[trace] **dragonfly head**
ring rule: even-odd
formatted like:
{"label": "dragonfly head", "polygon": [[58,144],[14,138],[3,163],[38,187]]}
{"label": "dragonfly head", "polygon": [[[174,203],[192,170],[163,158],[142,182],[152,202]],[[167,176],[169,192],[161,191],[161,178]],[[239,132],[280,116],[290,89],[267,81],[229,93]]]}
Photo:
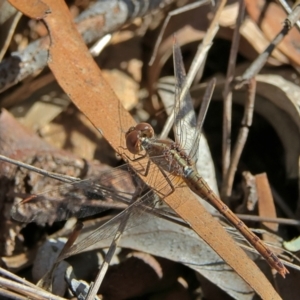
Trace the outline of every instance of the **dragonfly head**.
{"label": "dragonfly head", "polygon": [[130,127],[128,131],[127,131],[125,135],[126,141],[126,146],[129,151],[134,154],[138,154],[139,153],[143,150],[141,145],[143,140],[146,138],[153,138],[154,136],[154,131],[151,125],[147,123],[139,123],[138,125],[134,127]]}

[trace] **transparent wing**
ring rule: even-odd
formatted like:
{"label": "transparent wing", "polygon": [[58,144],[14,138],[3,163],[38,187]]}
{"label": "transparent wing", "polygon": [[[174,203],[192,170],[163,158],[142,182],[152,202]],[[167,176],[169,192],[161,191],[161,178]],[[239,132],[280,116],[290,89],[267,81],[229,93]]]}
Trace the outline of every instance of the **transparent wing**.
{"label": "transparent wing", "polygon": [[[138,174],[146,175],[148,163],[138,161],[133,163],[131,168],[130,164],[125,164],[119,167],[105,171],[94,177],[86,180],[74,180],[68,184],[64,184],[55,189],[50,190],[36,195],[32,195],[12,207],[11,215],[15,220],[26,223],[33,222],[40,224],[52,223],[56,221],[66,220],[71,217],[82,218],[96,214],[112,208],[117,208],[122,209],[126,208],[134,196],[138,196],[144,194],[148,187],[140,178]],[[156,192],[162,197],[171,193],[174,186],[180,184],[179,179],[168,173],[168,180],[166,180],[164,185],[160,185],[160,189]],[[148,185],[155,185],[159,171],[157,169],[157,173],[153,172],[150,176],[144,177]],[[153,158],[160,164],[167,164],[163,156]],[[58,178],[63,175],[56,174]]]}
{"label": "transparent wing", "polygon": [[33,195],[25,199],[12,207],[11,216],[16,220],[23,222],[36,222],[40,224],[51,223],[58,221],[67,219],[73,216],[80,218],[86,217],[106,210],[112,207],[112,202],[127,203],[137,191],[143,191],[146,186],[132,170],[130,166],[126,164],[120,167],[104,172],[93,178],[86,180],[75,180],[69,184],[64,184],[57,188],[37,195]]}
{"label": "transparent wing", "polygon": [[[154,208],[157,207],[161,200],[156,193],[150,190],[142,196],[137,198],[137,200],[131,204],[124,210],[120,213],[93,231],[86,237],[85,237],[77,243],[70,247],[60,258],[60,261],[72,255],[79,253],[95,244],[99,241],[114,237],[118,233],[120,226],[121,222],[126,222],[126,229],[134,227],[139,225],[142,219],[144,222],[150,218],[153,217],[151,213],[158,210]],[[168,184],[164,180],[156,187],[160,190],[164,190]],[[158,209],[159,213],[155,213],[155,215],[163,213]],[[138,217],[143,213],[143,219]],[[133,196],[133,201],[135,198]]]}
{"label": "transparent wing", "polygon": [[175,100],[176,101],[174,113],[175,113],[175,119],[174,126],[176,141],[179,141],[185,151],[186,150],[190,157],[195,161],[197,161],[202,127],[210,102],[216,80],[212,79],[208,84],[201,106],[197,123],[192,100],[189,92],[187,92],[184,98],[180,102],[180,95],[185,83],[186,76],[180,48],[175,40],[173,47],[174,71],[176,79]]}
{"label": "transparent wing", "polygon": [[216,79],[214,78],[210,80],[205,91],[205,92],[201,105],[198,117],[197,123],[196,130],[193,143],[190,149],[189,156],[195,161],[197,161],[199,149],[201,135],[202,131],[202,127],[205,119],[208,108],[210,104],[211,99],[214,89],[216,83]]}
{"label": "transparent wing", "polygon": [[192,146],[195,134],[196,120],[192,100],[189,92],[187,92],[184,98],[180,102],[180,95],[185,81],[186,75],[183,62],[181,51],[179,46],[175,39],[173,47],[174,72],[176,80],[175,95],[175,107],[174,112],[175,116],[174,127],[175,141],[179,143],[184,150],[188,153]]}

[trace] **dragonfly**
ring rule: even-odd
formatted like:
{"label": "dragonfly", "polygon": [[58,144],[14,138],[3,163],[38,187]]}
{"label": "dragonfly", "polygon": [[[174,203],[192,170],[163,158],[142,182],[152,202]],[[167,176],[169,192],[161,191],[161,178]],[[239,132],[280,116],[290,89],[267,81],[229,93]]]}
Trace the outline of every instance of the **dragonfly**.
{"label": "dragonfly", "polygon": [[[125,136],[127,150],[138,157],[132,164],[133,168],[127,164],[111,171],[105,172],[96,178],[82,181],[72,178],[67,179],[67,184],[65,188],[60,189],[61,198],[57,199],[50,194],[51,202],[55,210],[54,219],[51,221],[63,220],[75,215],[79,218],[85,217],[107,209],[102,202],[88,203],[84,199],[109,199],[105,202],[108,206],[111,200],[118,201],[127,205],[125,210],[91,233],[86,237],[73,245],[61,256],[60,260],[81,252],[94,244],[98,241],[116,235],[119,229],[120,222],[125,219],[127,223],[126,227],[136,226],[135,217],[139,214],[146,212],[154,212],[160,198],[170,194],[183,183],[199,196],[214,206],[249,242],[265,259],[271,267],[284,277],[289,273],[282,262],[220,199],[213,191],[198,172],[195,163],[197,155],[202,126],[209,103],[210,97],[202,105],[197,130],[193,139],[180,140],[175,133],[176,142],[169,139],[160,139],[155,137],[153,127],[147,123],[142,123],[128,129]],[[38,221],[42,222],[49,218],[49,209],[45,213],[40,207],[40,203],[50,196],[46,193],[27,198],[13,207],[11,214],[14,219],[24,222]],[[179,47],[175,43],[174,48],[174,66],[177,83],[174,97],[178,100],[185,78],[183,63]],[[155,164],[163,175],[165,180],[156,185],[156,191],[151,190],[140,178],[141,171],[146,175],[151,163]],[[183,117],[183,105],[180,101],[176,101],[174,112],[175,118],[175,130],[181,137],[186,121]],[[150,160],[146,163],[141,163],[140,159],[146,157]],[[130,176],[125,175],[129,171]]]}
{"label": "dragonfly", "polygon": [[[129,129],[126,134],[126,145],[128,150],[133,154],[140,154],[144,152],[147,157],[163,171],[176,177],[182,178],[186,185],[196,194],[216,208],[246,239],[265,259],[271,267],[277,271],[283,278],[289,272],[281,261],[271,249],[265,245],[263,241],[248,228],[229,208],[214,192],[197,170],[196,163],[192,160],[197,150],[196,148],[199,142],[201,132],[199,127],[202,127],[203,117],[200,121],[198,130],[189,154],[185,150],[180,143],[169,140],[155,138],[154,131],[151,125],[147,123],[141,123]],[[179,110],[176,116],[180,115],[180,106],[177,110]],[[184,65],[181,61],[180,66]],[[180,74],[183,74],[182,69]],[[176,102],[180,105],[180,102]]]}

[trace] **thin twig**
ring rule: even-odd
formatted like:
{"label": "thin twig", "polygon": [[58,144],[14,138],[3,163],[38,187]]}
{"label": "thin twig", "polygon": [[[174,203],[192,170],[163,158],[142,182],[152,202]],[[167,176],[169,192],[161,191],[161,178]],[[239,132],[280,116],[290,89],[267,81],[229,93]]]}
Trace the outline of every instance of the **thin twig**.
{"label": "thin twig", "polygon": [[16,293],[3,288],[0,288],[0,297],[5,297],[2,299],[6,299],[21,300],[28,300],[28,297],[26,296],[22,296],[18,294],[16,294]]}
{"label": "thin twig", "polygon": [[300,13],[300,5],[296,5],[293,10],[287,18],[286,18],[282,29],[277,35],[266,49],[257,58],[244,73],[240,78],[237,78],[237,86],[239,87],[252,78],[258,74],[265,64],[267,60],[273,51],[277,46],[283,39],[285,37],[295,24],[295,22],[299,19]]}
{"label": "thin twig", "polygon": [[[95,297],[102,283],[115,252],[120,240],[122,235],[125,230],[128,220],[130,216],[130,213],[128,213],[120,220],[120,224],[111,244],[97,275],[96,279],[94,283],[91,287],[86,298],[86,300],[93,300]],[[129,203],[134,203],[137,199],[139,195],[140,191],[136,195],[132,197],[132,201]]]}
{"label": "thin twig", "polygon": [[[262,217],[254,215],[240,214],[236,214],[241,220],[246,221],[265,222],[282,224],[283,225],[296,226],[300,226],[300,221],[296,219],[278,218],[274,218]],[[215,216],[222,217],[221,215],[216,213],[217,214],[212,214]]]}
{"label": "thin twig", "polygon": [[230,164],[225,179],[224,178],[225,184],[223,185],[227,188],[224,191],[226,197],[229,197],[231,194],[234,177],[237,167],[239,161],[247,139],[249,131],[249,128],[252,124],[255,97],[256,89],[256,81],[257,80],[253,79],[249,81],[248,90],[244,112],[244,115],[239,133],[237,139],[236,143],[234,147]]}
{"label": "thin twig", "polygon": [[236,24],[234,31],[230,53],[230,54],[223,95],[224,104],[223,117],[223,125],[222,148],[222,164],[223,182],[221,190],[221,198],[226,199],[227,193],[225,192],[227,188],[227,183],[225,179],[230,164],[231,148],[231,133],[232,111],[232,95],[231,82],[233,81],[234,73],[236,65],[236,59],[238,51],[238,47],[240,38],[240,28],[242,24],[244,18],[245,8],[245,4],[243,0],[239,0],[239,9]]}
{"label": "thin twig", "polygon": [[[95,281],[91,286],[89,290],[87,295],[86,300],[93,300],[95,297],[103,281],[109,266],[114,255],[116,251],[118,245],[127,225],[128,221],[130,217],[130,208],[128,208],[127,212],[120,221],[120,223],[107,253],[96,277]],[[129,207],[135,203],[139,198],[143,188],[142,189],[141,187],[136,190],[129,203]]]}
{"label": "thin twig", "polygon": [[[278,1],[281,5],[288,15],[290,15],[292,12],[292,10],[287,2],[288,1],[282,0],[278,0]],[[295,25],[298,29],[299,31],[300,29],[300,21],[296,21]],[[299,3],[298,4],[299,6]]]}
{"label": "thin twig", "polygon": [[36,288],[36,286],[30,282],[12,273],[11,272],[0,267],[0,273],[1,275],[11,279],[15,281],[20,283],[20,284],[29,286],[33,288]]}
{"label": "thin twig", "polygon": [[[96,1],[78,16],[75,20],[78,30],[81,34],[86,44],[93,42],[108,34],[118,30],[127,23],[138,17],[142,17],[148,14],[151,14],[163,9],[171,4],[174,0],[123,0],[111,0],[109,1]],[[0,76],[0,92],[2,92],[40,70],[47,65],[49,43],[49,36],[45,36],[29,44],[24,50],[15,52],[9,57],[0,63],[0,73],[7,76]]]}
{"label": "thin twig", "polygon": [[157,52],[161,42],[167,26],[169,23],[170,19],[174,16],[196,8],[201,6],[206,3],[210,2],[210,0],[203,0],[201,1],[196,1],[198,2],[188,4],[183,7],[181,7],[170,12],[168,14],[164,21],[164,22],[157,38],[155,44],[151,58],[149,62],[150,67],[153,63],[157,55]]}
{"label": "thin twig", "polygon": [[66,299],[61,297],[52,294],[46,291],[42,290],[35,286],[34,288],[29,286],[24,286],[26,285],[16,282],[12,281],[12,280],[1,277],[0,278],[0,286],[3,286],[10,290],[17,291],[15,292],[21,293],[31,299],[41,300],[42,299],[62,300]]}
{"label": "thin twig", "polygon": [[[205,60],[207,56],[208,51],[212,45],[212,42],[219,28],[219,24],[218,22],[223,9],[226,3],[226,0],[221,0],[216,10],[216,12],[211,23],[203,40],[199,47],[185,80],[183,86],[179,99],[179,106],[181,107],[184,100],[198,71]],[[165,125],[160,137],[163,138],[167,136],[173,125],[174,121],[175,114],[171,113],[165,123]]]}
{"label": "thin twig", "polygon": [[81,180],[81,179],[73,177],[52,172],[41,169],[25,163],[12,159],[3,155],[0,155],[0,161],[2,161],[16,165],[16,166],[25,168],[29,170],[37,173],[41,175],[46,176],[53,179],[58,180],[62,182],[69,183],[74,183],[72,182],[77,181]]}

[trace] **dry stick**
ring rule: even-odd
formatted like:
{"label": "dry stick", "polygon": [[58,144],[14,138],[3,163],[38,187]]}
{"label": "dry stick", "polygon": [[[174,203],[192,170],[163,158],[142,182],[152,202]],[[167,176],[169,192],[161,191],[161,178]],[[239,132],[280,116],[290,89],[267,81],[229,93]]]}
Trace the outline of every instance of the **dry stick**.
{"label": "dry stick", "polygon": [[257,58],[251,65],[244,73],[240,78],[237,78],[237,86],[239,87],[252,78],[258,74],[265,64],[268,58],[277,45],[279,44],[288,33],[295,24],[298,19],[299,19],[300,15],[300,5],[297,5],[293,10],[289,16],[285,19],[283,27],[279,34],[275,37],[268,47],[266,48],[262,54],[257,57]]}
{"label": "dry stick", "polygon": [[52,294],[46,291],[42,290],[37,287],[34,287],[26,286],[17,282],[12,281],[8,279],[1,277],[0,278],[0,286],[3,286],[10,290],[11,290],[15,291],[19,293],[23,293],[25,295],[30,299],[35,299],[39,300],[43,299],[64,300],[66,299]]}
{"label": "dry stick", "polygon": [[150,67],[152,65],[157,55],[158,48],[162,40],[163,36],[163,35],[170,20],[173,16],[183,13],[187,11],[192,10],[203,5],[204,4],[209,2],[211,0],[204,0],[200,1],[196,1],[198,2],[188,4],[183,7],[181,7],[170,12],[168,14],[164,21],[163,25],[156,40],[152,55],[150,60],[149,63]]}
{"label": "dry stick", "polygon": [[[177,106],[173,106],[173,111],[169,114],[168,118],[165,123],[164,127],[161,133],[160,138],[163,139],[167,137],[173,125],[175,117],[175,115],[174,111],[175,111]],[[190,69],[187,75],[185,82],[183,85],[182,91],[179,97],[178,103],[179,107],[182,107],[185,100],[186,95],[189,89],[185,88],[188,83],[188,78],[191,73],[191,69]],[[195,58],[196,60],[197,54],[201,59],[201,64],[203,63],[206,58],[207,53],[211,46],[211,44],[204,47],[203,42],[200,47],[202,51],[196,54]],[[191,84],[193,79],[191,77],[191,80],[189,80],[189,88]]]}
{"label": "dry stick", "polygon": [[[275,223],[287,225],[292,226],[298,226],[300,225],[300,221],[296,219],[279,218],[275,218],[263,217],[253,215],[241,214],[236,214],[241,220],[246,221],[265,222],[271,223]],[[215,213],[214,212],[213,216],[223,217],[222,215]]]}
{"label": "dry stick", "polygon": [[244,18],[245,8],[245,4],[243,0],[239,0],[239,9],[236,24],[234,31],[228,66],[225,84],[223,95],[224,102],[223,119],[223,125],[222,148],[222,162],[223,168],[222,172],[223,176],[223,182],[221,190],[221,196],[225,201],[228,196],[226,192],[227,188],[227,183],[225,179],[227,174],[230,163],[231,149],[231,133],[232,111],[232,92],[231,83],[233,80],[236,63],[236,59],[238,51],[238,47],[240,38],[240,28]]}
{"label": "dry stick", "polygon": [[68,239],[66,243],[60,253],[57,259],[57,262],[59,262],[62,260],[61,258],[75,242],[80,234],[83,227],[83,223],[79,222],[77,222],[71,234],[70,234]]}
{"label": "dry stick", "polygon": [[[278,0],[278,1],[281,5],[288,15],[290,15],[292,12],[292,10],[288,4],[287,1],[283,0]],[[297,21],[295,24],[295,25],[298,29],[299,31],[300,29],[300,21]],[[295,3],[293,7],[296,7],[296,5],[299,5],[299,1],[296,3]]]}
{"label": "dry stick", "polygon": [[234,177],[237,167],[239,161],[249,133],[249,128],[252,124],[253,115],[255,98],[256,88],[256,81],[253,77],[249,82],[248,87],[248,95],[246,101],[244,112],[244,116],[241,125],[242,125],[239,132],[236,143],[233,150],[231,161],[230,165],[225,178],[225,182],[226,190],[225,189],[226,196],[230,196],[231,194]]}
{"label": "dry stick", "polygon": [[[44,291],[38,287],[30,282],[29,282],[23,278],[21,278],[18,276],[0,267],[0,277],[1,279],[1,275],[6,277],[7,280],[12,280],[10,281],[15,282],[20,284],[23,286],[27,286],[32,288],[33,289],[40,289],[41,293],[42,292]],[[27,293],[25,297],[10,291],[6,289],[0,289],[0,296],[15,296],[9,298],[16,299],[28,299],[27,295]]]}
{"label": "dry stick", "polygon": [[125,214],[120,221],[120,223],[117,232],[116,232],[111,244],[102,264],[96,277],[95,282],[91,285],[87,295],[86,300],[93,300],[95,297],[103,281],[109,266],[114,255],[117,247],[122,235],[125,230],[128,220],[130,216],[130,205],[134,204],[138,199],[142,191],[141,189],[137,189],[130,202],[129,205],[128,209]]}
{"label": "dry stick", "polygon": [[[32,91],[34,91],[45,86],[46,86],[55,81],[55,77],[52,73],[48,73],[43,76],[36,77],[33,81],[29,82],[25,85],[19,87],[13,91],[10,91],[9,95],[6,95],[1,102],[1,107],[11,107],[18,104],[23,102],[25,98],[29,96]],[[95,57],[99,56],[100,54],[109,43],[111,39],[112,34],[107,34],[98,40],[94,45],[89,48],[91,55]],[[69,104],[69,100],[66,99],[64,103]],[[1,70],[1,63],[0,68]]]}
{"label": "dry stick", "polygon": [[[175,1],[173,0],[111,0],[109,1],[97,1],[86,10],[81,13],[75,20],[78,30],[81,34],[86,44],[90,43],[104,36],[108,33],[114,32],[118,30],[127,23],[138,17],[142,17],[149,14],[154,13],[164,8]],[[0,64],[0,73],[7,76],[0,76],[0,92],[2,92],[43,68],[47,65],[49,42],[49,35],[30,43],[24,50],[14,52],[11,56],[3,60]]]}
{"label": "dry stick", "polygon": [[1,296],[5,298],[4,299],[22,300],[28,300],[28,297],[26,296],[22,296],[18,294],[17,294],[14,292],[12,292],[6,289],[0,288],[0,299],[1,297]]}
{"label": "dry stick", "polygon": [[[91,286],[87,295],[86,300],[93,300],[95,297],[100,287],[105,276],[111,261],[114,255],[119,242],[127,224],[127,222],[130,216],[130,211],[128,211],[128,213],[120,220],[120,224],[108,251],[106,255],[105,256],[104,260],[98,273],[95,282]],[[130,204],[134,203],[137,199],[138,195],[132,197],[132,202],[131,200]]]}
{"label": "dry stick", "polygon": [[116,234],[112,242],[101,266],[97,275],[94,283],[91,283],[90,288],[87,295],[86,300],[90,300],[94,299],[102,283],[115,252],[122,235],[125,229],[127,221],[129,217],[129,213],[120,221],[120,225]]}
{"label": "dry stick", "polygon": [[14,282],[19,282],[20,284],[29,286],[33,288],[37,288],[35,287],[37,286],[23,278],[20,277],[1,267],[0,268],[0,275],[4,276],[11,279],[12,280],[16,281]]}
{"label": "dry stick", "polygon": [[[281,5],[285,11],[288,15],[292,16],[293,19],[295,15],[296,19],[295,25],[299,31],[300,29],[300,21],[298,21],[298,20],[296,9],[297,5],[298,7],[300,3],[300,1],[299,0],[294,3],[293,8],[293,9],[291,9],[287,2],[283,0],[278,0],[278,1]],[[294,9],[295,12],[293,13],[292,13]],[[290,18],[289,16],[288,18]],[[298,9],[299,7],[297,8]]]}
{"label": "dry stick", "polygon": [[80,181],[81,179],[65,175],[63,175],[56,173],[44,170],[30,165],[16,160],[10,158],[3,155],[0,155],[0,161],[2,161],[13,164],[19,167],[22,167],[29,170],[37,173],[41,175],[46,176],[53,179],[63,182],[68,183],[72,183],[75,181]]}
{"label": "dry stick", "polygon": [[[179,99],[179,104],[181,107],[184,100],[199,69],[206,59],[207,53],[212,44],[212,42],[219,28],[218,22],[222,11],[226,3],[226,0],[221,0],[218,6],[215,14],[211,23],[203,40],[198,49],[194,59],[188,73],[184,83],[183,82],[183,87]],[[174,122],[174,113],[171,113],[168,118],[166,122],[163,130],[159,138],[165,138],[168,134]]]}

